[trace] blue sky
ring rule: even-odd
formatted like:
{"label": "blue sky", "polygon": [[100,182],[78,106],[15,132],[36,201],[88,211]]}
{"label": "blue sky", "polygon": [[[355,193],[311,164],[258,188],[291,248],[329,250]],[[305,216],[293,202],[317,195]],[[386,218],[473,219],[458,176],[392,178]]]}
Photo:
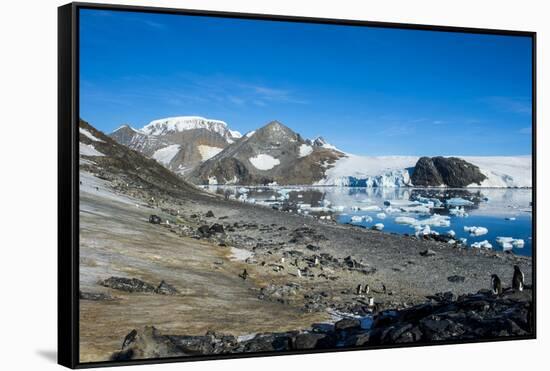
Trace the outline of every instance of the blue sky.
{"label": "blue sky", "polygon": [[324,136],[331,143],[348,152],[369,155],[531,155],[531,40],[526,37],[464,34],[456,33],[215,18],[98,10],[80,10],[80,116],[107,134],[125,122],[139,128],[152,120],[169,116],[197,115],[226,121],[232,129],[246,133],[274,120],[280,121],[306,137]]}

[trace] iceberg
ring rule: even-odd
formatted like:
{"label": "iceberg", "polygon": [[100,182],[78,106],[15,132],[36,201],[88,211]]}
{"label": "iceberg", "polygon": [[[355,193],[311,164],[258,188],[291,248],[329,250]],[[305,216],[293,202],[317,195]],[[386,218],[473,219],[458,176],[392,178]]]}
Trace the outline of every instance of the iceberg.
{"label": "iceberg", "polygon": [[452,206],[470,206],[474,204],[473,202],[462,198],[451,198],[447,200],[446,200],[445,204],[446,202],[447,207]]}
{"label": "iceberg", "polygon": [[384,226],[385,225],[381,223],[377,223],[373,225],[373,229],[381,231],[382,229],[383,231]]}
{"label": "iceberg", "polygon": [[496,241],[503,249],[505,251],[511,250],[513,248],[523,248],[525,243],[526,242],[522,239],[515,239],[511,237],[498,237],[497,236]]}
{"label": "iceberg", "polygon": [[488,229],[484,227],[470,226],[472,227],[466,226],[464,226],[464,231],[469,233],[470,235],[475,236],[479,236],[484,235],[488,233]]}

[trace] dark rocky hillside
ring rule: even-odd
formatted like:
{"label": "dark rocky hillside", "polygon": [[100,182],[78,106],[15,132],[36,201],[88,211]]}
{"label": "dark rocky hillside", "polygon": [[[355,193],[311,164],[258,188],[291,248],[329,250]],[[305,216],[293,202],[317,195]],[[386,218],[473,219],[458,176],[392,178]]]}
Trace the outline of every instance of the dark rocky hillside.
{"label": "dark rocky hillside", "polygon": [[480,169],[476,166],[462,159],[454,157],[444,157],[438,156],[436,157],[421,157],[414,168],[411,178],[412,183],[416,186],[434,186],[465,187],[474,184],[480,185],[482,181],[486,179],[485,175],[481,173]]}

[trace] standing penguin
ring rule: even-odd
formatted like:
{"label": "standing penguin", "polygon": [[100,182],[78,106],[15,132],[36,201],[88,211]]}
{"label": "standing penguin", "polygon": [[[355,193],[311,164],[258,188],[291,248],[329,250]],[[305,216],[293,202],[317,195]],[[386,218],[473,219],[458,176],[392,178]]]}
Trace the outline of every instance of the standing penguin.
{"label": "standing penguin", "polygon": [[498,295],[502,294],[502,287],[500,278],[495,274],[492,274],[491,277],[491,286],[493,294]]}
{"label": "standing penguin", "polygon": [[363,291],[364,294],[369,294],[370,290],[370,288],[369,284],[365,284]]}
{"label": "standing penguin", "polygon": [[517,265],[514,265],[514,271],[512,283],[512,288],[515,290],[523,291],[524,287],[524,275],[523,273]]}
{"label": "standing penguin", "polygon": [[359,284],[356,289],[356,295],[361,295],[362,291],[362,286],[363,285]]}

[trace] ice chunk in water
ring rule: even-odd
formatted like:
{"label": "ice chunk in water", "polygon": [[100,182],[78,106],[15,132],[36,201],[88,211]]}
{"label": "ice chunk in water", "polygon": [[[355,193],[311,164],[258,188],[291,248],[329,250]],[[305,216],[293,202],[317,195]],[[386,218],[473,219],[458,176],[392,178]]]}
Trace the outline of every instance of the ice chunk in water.
{"label": "ice chunk in water", "polygon": [[479,236],[484,235],[488,233],[488,229],[484,227],[470,226],[464,226],[464,231],[469,233],[470,235],[475,236]]}

